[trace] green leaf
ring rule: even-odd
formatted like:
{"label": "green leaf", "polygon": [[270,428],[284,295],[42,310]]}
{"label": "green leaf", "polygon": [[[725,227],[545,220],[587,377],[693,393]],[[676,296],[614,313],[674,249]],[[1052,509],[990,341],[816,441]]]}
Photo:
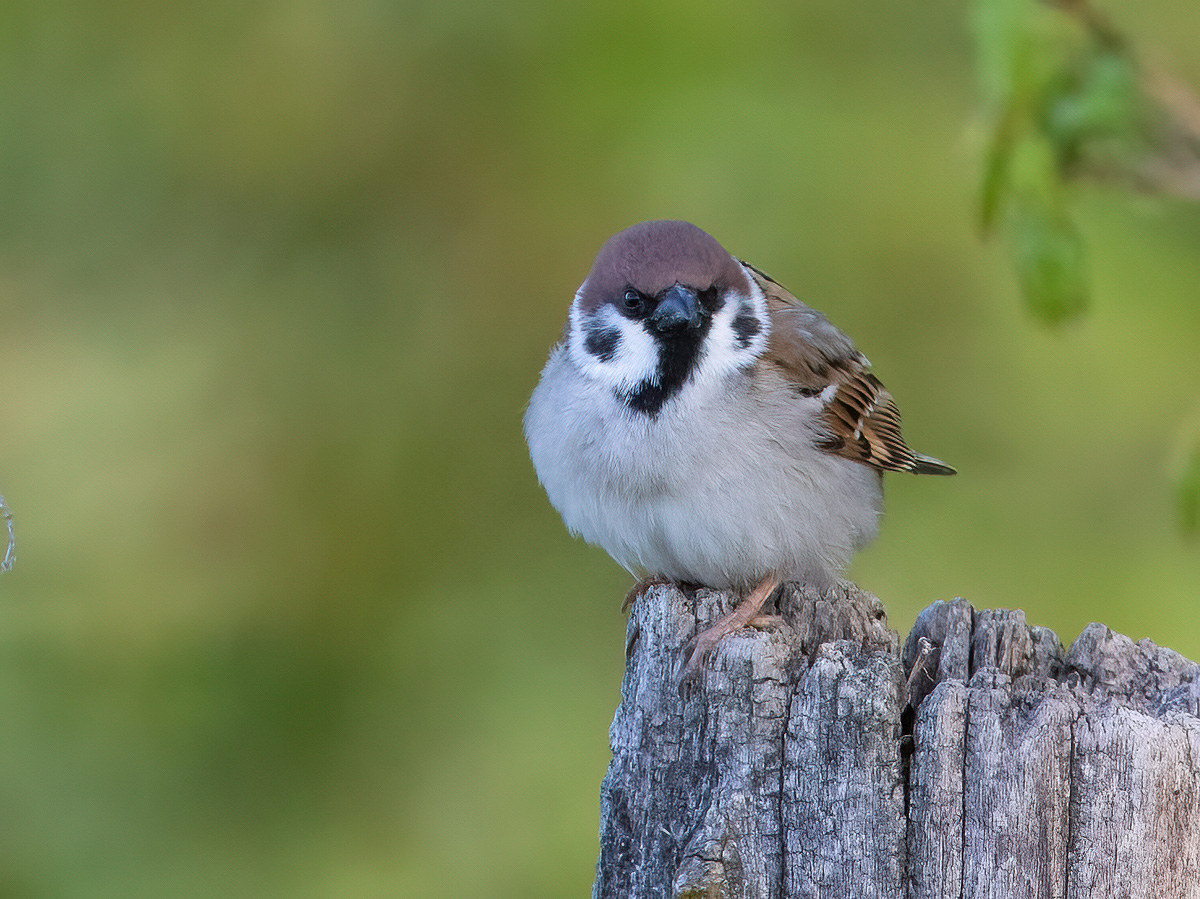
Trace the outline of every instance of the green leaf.
{"label": "green leaf", "polygon": [[1057,324],[1079,315],[1087,309],[1089,295],[1083,246],[1076,227],[1061,210],[1038,202],[1023,202],[1015,205],[1010,222],[1010,238],[1019,281],[1027,306],[1038,317],[1048,323]]}
{"label": "green leaf", "polygon": [[1048,210],[1061,207],[1064,192],[1056,149],[1050,141],[1039,135],[1029,135],[1014,144],[1011,150],[1009,164],[1013,198],[1019,204],[1036,205]]}
{"label": "green leaf", "polygon": [[1071,45],[1069,38],[1070,23],[1059,12],[1040,0],[978,0],[971,14],[977,52],[977,69],[982,86],[990,102],[998,106],[1017,106],[1029,110],[1048,82],[1064,66],[1064,54]]}
{"label": "green leaf", "polygon": [[1022,23],[1030,0],[980,0],[973,5],[972,22],[977,52],[977,68],[981,83],[990,96],[1002,100],[1011,95],[1013,86],[1014,47],[1024,30]]}
{"label": "green leaf", "polygon": [[1110,49],[1094,53],[1071,89],[1058,95],[1049,107],[1046,125],[1047,132],[1057,144],[1073,145],[1089,137],[1117,135],[1133,135],[1137,129],[1139,88],[1137,71],[1134,62],[1125,54]]}
{"label": "green leaf", "polygon": [[985,233],[989,232],[1008,198],[1011,182],[1010,171],[1015,137],[1014,116],[1010,113],[1004,116],[992,133],[985,155],[983,176],[979,202],[980,208],[980,228]]}

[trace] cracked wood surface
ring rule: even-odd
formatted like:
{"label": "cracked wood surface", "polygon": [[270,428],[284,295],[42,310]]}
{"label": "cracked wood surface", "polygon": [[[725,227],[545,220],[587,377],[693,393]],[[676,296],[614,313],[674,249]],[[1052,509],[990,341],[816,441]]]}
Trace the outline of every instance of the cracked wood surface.
{"label": "cracked wood surface", "polygon": [[735,598],[718,591],[655,585],[636,601],[629,620],[622,700],[609,732],[613,758],[601,790],[601,846],[593,897],[910,897],[914,898],[1200,897],[1200,667],[1171,651],[1090,624],[1067,652],[1049,629],[1028,626],[1021,611],[975,610],[964,600],[935,603],[920,615],[902,650],[878,599],[845,582],[823,599],[787,584],[779,594],[779,620],[729,636],[706,666],[703,682],[681,696],[674,677],[687,640],[731,609]]}

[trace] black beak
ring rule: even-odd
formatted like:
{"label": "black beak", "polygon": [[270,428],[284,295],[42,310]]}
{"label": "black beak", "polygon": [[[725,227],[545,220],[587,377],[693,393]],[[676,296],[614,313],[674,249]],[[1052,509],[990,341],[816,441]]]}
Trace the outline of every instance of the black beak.
{"label": "black beak", "polygon": [[696,292],[676,284],[660,296],[655,310],[648,318],[649,323],[659,333],[679,332],[685,329],[697,329],[702,323],[702,310]]}

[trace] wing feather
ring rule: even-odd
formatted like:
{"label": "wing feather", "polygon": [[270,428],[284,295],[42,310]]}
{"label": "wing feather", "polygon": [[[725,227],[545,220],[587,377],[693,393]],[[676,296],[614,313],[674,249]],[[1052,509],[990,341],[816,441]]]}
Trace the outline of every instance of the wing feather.
{"label": "wing feather", "polygon": [[900,409],[881,381],[870,372],[868,360],[854,348],[852,342],[820,313],[807,307],[773,279],[743,261],[743,265],[764,293],[773,324],[766,359],[775,366],[797,396],[820,396],[831,385],[836,386],[821,412],[823,432],[818,444],[822,450],[878,469],[933,474],[954,474],[954,469],[933,458],[912,452],[902,436]]}

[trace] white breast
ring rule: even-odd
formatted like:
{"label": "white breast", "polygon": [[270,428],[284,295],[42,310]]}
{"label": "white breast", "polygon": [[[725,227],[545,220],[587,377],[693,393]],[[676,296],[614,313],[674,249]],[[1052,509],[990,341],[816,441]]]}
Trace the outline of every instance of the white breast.
{"label": "white breast", "polygon": [[856,550],[875,537],[883,501],[880,480],[874,469],[816,449],[812,429],[823,402],[820,397],[798,398],[783,386],[751,382],[747,370],[691,383],[653,418],[629,410],[606,385],[584,377],[561,345],[552,354],[526,413],[525,429],[535,467],[551,500],[571,530],[603,548],[628,570],[721,588],[745,588],[773,572],[821,588],[830,587]]}

